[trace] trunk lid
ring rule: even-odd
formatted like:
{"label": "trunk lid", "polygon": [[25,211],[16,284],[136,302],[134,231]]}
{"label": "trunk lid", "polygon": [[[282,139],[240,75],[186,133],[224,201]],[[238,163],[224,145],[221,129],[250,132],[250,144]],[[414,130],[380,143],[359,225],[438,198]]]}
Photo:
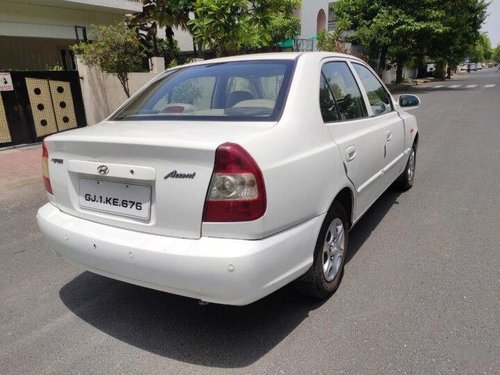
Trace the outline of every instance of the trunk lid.
{"label": "trunk lid", "polygon": [[54,195],[54,203],[62,211],[75,216],[109,225],[161,235],[196,239],[200,237],[204,204],[214,165],[215,151],[220,144],[231,141],[237,142],[270,128],[274,123],[219,122],[157,121],[109,121],[92,126],[54,135],[45,140],[49,155],[49,173]]}

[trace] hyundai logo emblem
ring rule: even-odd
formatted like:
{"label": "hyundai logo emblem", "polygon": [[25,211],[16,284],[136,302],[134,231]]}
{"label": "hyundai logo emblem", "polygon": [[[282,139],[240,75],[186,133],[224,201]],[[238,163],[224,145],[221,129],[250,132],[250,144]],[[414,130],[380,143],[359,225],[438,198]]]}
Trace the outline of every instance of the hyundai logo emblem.
{"label": "hyundai logo emblem", "polygon": [[104,165],[101,165],[97,167],[97,172],[101,175],[107,175],[109,173],[109,169],[108,167]]}

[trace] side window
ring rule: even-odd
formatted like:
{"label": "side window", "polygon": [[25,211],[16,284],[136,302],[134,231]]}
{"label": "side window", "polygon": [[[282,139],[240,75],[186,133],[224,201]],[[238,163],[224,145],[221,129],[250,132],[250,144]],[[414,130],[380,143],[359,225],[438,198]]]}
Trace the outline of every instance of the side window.
{"label": "side window", "polygon": [[321,74],[320,91],[320,96],[319,94],[320,102],[320,107],[322,116],[324,122],[329,122],[336,121],[340,120],[340,117],[337,106],[328,84],[324,76]]}
{"label": "side window", "polygon": [[366,107],[365,109],[364,101],[359,88],[346,62],[331,62],[324,65],[322,71],[335,98],[340,115],[340,120],[348,120],[367,117]]}
{"label": "side window", "polygon": [[385,89],[380,82],[374,75],[371,71],[364,66],[359,64],[353,63],[353,66],[361,81],[366,91],[369,101],[370,105],[375,116],[387,113],[393,110],[389,94]]}

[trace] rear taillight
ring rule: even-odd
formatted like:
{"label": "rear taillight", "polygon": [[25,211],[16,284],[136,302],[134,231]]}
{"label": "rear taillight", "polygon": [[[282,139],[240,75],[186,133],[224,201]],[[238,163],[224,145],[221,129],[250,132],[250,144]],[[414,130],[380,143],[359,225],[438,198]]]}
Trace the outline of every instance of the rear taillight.
{"label": "rear taillight", "polygon": [[264,215],[266,208],[266,194],[263,176],[261,171],[257,164],[250,154],[239,145],[231,143],[224,143],[217,148],[215,158],[215,165],[204,208],[203,221],[208,222],[231,222],[256,220]]}
{"label": "rear taillight", "polygon": [[48,193],[53,194],[49,175],[48,162],[48,152],[44,142],[42,142],[42,176],[45,188]]}

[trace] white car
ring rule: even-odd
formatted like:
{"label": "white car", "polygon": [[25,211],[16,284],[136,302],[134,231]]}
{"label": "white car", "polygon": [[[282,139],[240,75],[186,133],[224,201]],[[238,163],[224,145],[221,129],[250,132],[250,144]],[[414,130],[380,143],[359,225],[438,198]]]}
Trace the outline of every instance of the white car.
{"label": "white car", "polygon": [[233,57],[200,62],[168,70],[144,87],[102,123],[50,136],[45,139],[43,147],[44,180],[49,202],[39,209],[37,216],[39,228],[55,252],[95,273],[134,284],[210,302],[234,305],[250,304],[295,280],[300,291],[319,298],[329,297],[339,285],[348,249],[349,231],[380,195],[395,181],[404,189],[409,189],[414,182],[418,132],[416,121],[403,107],[417,107],[421,101],[414,95],[402,95],[397,103],[373,71],[362,61],[352,56],[332,53],[276,53]]}

